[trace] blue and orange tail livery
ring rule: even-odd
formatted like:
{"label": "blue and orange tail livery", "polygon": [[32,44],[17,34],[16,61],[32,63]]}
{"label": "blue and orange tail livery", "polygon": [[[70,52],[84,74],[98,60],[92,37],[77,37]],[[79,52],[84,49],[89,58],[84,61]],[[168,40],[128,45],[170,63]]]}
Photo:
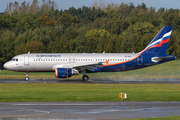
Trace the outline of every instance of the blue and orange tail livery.
{"label": "blue and orange tail livery", "polygon": [[140,52],[140,54],[147,54],[162,55],[166,55],[166,50],[167,52],[168,45],[172,31],[172,26],[164,26],[154,38],[143,51]]}

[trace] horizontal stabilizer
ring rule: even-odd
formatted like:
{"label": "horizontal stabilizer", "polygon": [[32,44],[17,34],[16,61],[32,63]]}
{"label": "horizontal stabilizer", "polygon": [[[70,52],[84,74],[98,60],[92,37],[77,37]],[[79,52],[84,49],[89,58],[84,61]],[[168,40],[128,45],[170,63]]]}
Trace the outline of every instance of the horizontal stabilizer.
{"label": "horizontal stabilizer", "polygon": [[155,57],[151,58],[151,61],[154,62],[159,62],[163,60],[166,60],[170,58],[174,58],[174,56],[166,56],[164,57]]}

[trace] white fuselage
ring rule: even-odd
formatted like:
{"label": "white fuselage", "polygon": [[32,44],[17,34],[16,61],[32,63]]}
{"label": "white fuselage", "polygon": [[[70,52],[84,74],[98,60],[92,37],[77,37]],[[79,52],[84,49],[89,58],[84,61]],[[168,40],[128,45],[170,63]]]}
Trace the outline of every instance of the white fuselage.
{"label": "white fuselage", "polygon": [[58,67],[67,68],[72,68],[73,66],[87,64],[92,63],[96,63],[100,62],[104,65],[108,65],[104,62],[109,60],[108,64],[111,64],[119,63],[131,60],[139,55],[136,53],[90,53],[66,53],[68,54],[62,53],[39,53],[37,54],[24,54],[13,57],[14,60],[9,61],[4,65],[6,69],[17,71],[23,71],[27,72],[30,71],[34,72],[43,71],[56,71],[54,70]]}

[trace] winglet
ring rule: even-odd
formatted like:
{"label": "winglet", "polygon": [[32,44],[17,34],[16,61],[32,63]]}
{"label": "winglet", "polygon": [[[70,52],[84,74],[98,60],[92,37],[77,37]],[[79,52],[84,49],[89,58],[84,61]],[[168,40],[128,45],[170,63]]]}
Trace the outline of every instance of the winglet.
{"label": "winglet", "polygon": [[105,61],[106,65],[107,63],[108,65],[110,60]]}

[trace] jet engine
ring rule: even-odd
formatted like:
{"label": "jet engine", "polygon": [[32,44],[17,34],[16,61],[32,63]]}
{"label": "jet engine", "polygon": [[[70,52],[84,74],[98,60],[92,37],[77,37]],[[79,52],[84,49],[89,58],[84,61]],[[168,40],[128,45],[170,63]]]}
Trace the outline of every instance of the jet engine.
{"label": "jet engine", "polygon": [[79,71],[75,69],[69,68],[56,68],[55,72],[55,76],[58,78],[67,78],[72,76],[73,75],[78,75],[79,73]]}

